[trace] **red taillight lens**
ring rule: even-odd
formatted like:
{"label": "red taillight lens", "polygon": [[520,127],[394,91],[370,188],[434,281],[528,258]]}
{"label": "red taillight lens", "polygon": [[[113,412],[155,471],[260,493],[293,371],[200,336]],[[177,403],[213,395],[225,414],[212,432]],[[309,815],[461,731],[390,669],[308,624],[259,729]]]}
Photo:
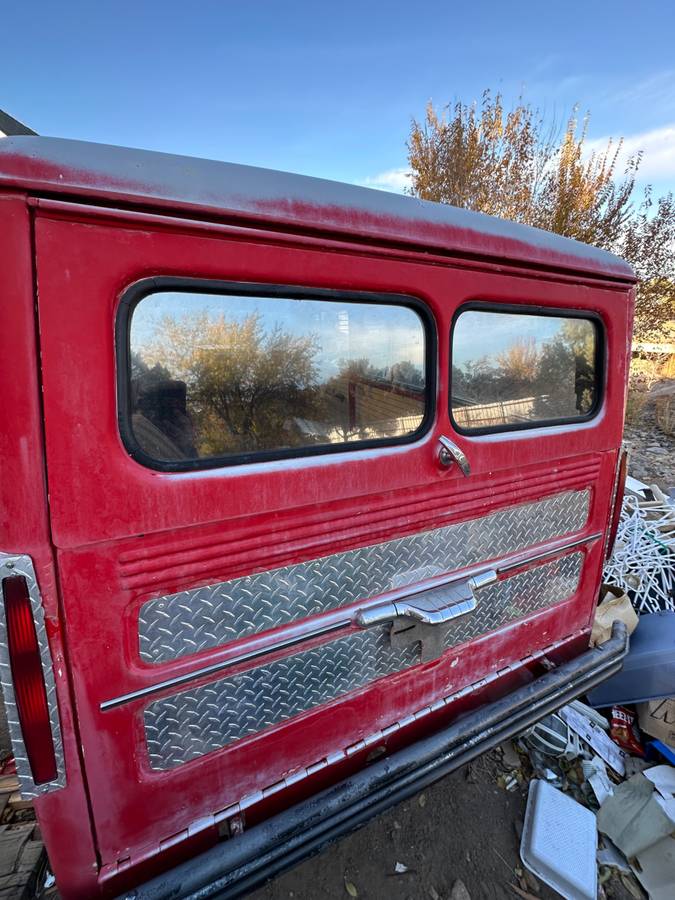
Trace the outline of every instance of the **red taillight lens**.
{"label": "red taillight lens", "polygon": [[628,454],[626,450],[623,450],[618,469],[614,499],[614,506],[611,514],[605,558],[609,560],[613,551],[619,525],[626,482]]}
{"label": "red taillight lens", "polygon": [[2,580],[2,584],[9,656],[17,711],[27,755],[34,782],[40,784],[53,780],[58,776],[47,699],[40,654],[27,583],[23,576],[12,576]]}

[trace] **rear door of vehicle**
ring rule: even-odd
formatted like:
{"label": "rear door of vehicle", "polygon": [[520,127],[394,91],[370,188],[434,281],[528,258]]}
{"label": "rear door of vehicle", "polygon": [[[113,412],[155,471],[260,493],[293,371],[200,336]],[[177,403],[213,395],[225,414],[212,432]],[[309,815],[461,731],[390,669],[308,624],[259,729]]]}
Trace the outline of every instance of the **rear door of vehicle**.
{"label": "rear door of vehicle", "polygon": [[[449,695],[587,628],[601,568],[602,541],[621,431],[626,319],[624,288],[475,265],[446,264],[345,245],[328,246],[306,239],[139,218],[116,221],[114,211],[73,212],[54,204],[36,215],[37,270],[51,520],[92,812],[102,864],[111,871],[273,793],[401,728]],[[360,628],[357,615],[448,579],[493,570],[499,581],[473,593],[464,581],[431,598],[438,608],[466,601],[464,612],[438,633],[407,620]],[[469,468],[465,474],[443,447],[442,436],[464,452]]]}

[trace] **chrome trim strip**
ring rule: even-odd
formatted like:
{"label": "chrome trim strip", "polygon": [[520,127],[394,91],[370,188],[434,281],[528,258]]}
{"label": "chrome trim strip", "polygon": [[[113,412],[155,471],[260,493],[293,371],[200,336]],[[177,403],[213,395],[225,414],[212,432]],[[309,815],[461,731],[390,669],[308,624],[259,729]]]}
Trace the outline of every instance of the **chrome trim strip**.
{"label": "chrome trim strip", "polygon": [[[150,767],[154,770],[167,770],[254,735],[369,686],[379,679],[411,669],[425,661],[425,636],[405,631],[394,636],[386,627],[344,632],[331,640],[266,661],[238,673],[228,673],[218,678],[154,700],[145,708],[143,716]],[[468,644],[517,620],[522,620],[568,599],[577,590],[583,563],[583,554],[578,551],[510,576],[486,588],[476,613],[430,629],[438,643],[434,650],[434,658],[453,647]],[[499,677],[499,671],[485,678]]]}
{"label": "chrome trim strip", "polygon": [[[147,686],[101,702],[99,708],[104,712],[174,687],[178,687],[243,663],[253,661],[319,637],[351,627],[353,623],[353,615],[349,616],[321,627],[308,628],[302,632],[257,649],[243,652],[235,656]],[[381,605],[384,601],[401,599],[440,586],[481,574],[489,568],[484,565],[476,565],[449,577],[445,575],[427,579],[412,586],[401,587],[365,602],[354,611],[354,615],[362,610]],[[598,532],[585,537],[561,543],[534,554],[516,554],[506,557],[500,566],[495,567],[498,573],[505,573],[516,568],[548,558],[600,539],[603,533]]]}
{"label": "chrome trim strip", "polygon": [[597,532],[592,535],[568,542],[559,547],[548,549],[532,555],[522,555],[516,558],[507,558],[506,562],[501,565],[496,567],[499,575],[517,568],[525,564],[529,564],[544,559],[548,557],[591,542],[599,539],[603,537],[603,532]]}
{"label": "chrome trim strip", "polygon": [[41,659],[58,776],[52,781],[38,785],[34,782],[25,747],[17,710],[8,647],[4,602],[0,602],[0,680],[21,794],[24,799],[33,799],[51,791],[65,787],[66,783],[65,765],[52,659],[48,643],[40,594],[31,557],[25,555],[0,553],[0,581],[13,576],[25,577],[28,589]]}
{"label": "chrome trim strip", "polygon": [[488,561],[531,550],[551,541],[580,534],[587,523],[590,501],[590,488],[563,491],[535,501],[508,506],[464,520],[292,564],[155,597],[144,602],[138,612],[138,653],[143,663],[164,664],[289,625],[307,623],[318,615],[335,614],[341,609],[379,597],[398,587],[411,587],[420,581],[477,566],[484,568]]}
{"label": "chrome trim strip", "polygon": [[296,645],[350,626],[352,620],[346,619],[338,622],[278,641],[273,644],[256,650],[243,653],[227,660],[212,664],[184,674],[111,699],[100,704],[100,710],[105,711],[171,687],[175,687],[208,675],[214,674],[243,662],[250,661]]}

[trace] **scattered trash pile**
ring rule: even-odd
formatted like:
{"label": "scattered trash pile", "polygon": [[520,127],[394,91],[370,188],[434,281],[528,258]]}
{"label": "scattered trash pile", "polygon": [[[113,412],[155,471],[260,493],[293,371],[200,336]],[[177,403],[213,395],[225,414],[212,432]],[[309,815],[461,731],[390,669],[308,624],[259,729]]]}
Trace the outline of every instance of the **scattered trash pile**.
{"label": "scattered trash pile", "polygon": [[[574,701],[532,727],[510,746],[502,746],[502,762],[510,771],[500,780],[507,791],[530,785],[521,842],[521,859],[526,869],[567,899],[616,897],[618,881],[625,896],[663,900],[675,898],[675,504],[656,487],[648,488],[634,479],[626,498],[614,555],[605,572],[606,582],[600,594],[591,640],[594,645],[608,639],[613,621],[622,620],[631,634],[631,647],[622,670],[578,701]],[[508,757],[519,754],[514,765]]]}

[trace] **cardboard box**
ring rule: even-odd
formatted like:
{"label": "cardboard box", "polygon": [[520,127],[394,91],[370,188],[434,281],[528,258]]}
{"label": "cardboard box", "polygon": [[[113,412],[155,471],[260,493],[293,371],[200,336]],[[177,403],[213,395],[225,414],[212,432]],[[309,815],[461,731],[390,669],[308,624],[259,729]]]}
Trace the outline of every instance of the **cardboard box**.
{"label": "cardboard box", "polygon": [[660,740],[675,750],[675,697],[671,697],[638,704],[636,706],[640,728],[647,734]]}

